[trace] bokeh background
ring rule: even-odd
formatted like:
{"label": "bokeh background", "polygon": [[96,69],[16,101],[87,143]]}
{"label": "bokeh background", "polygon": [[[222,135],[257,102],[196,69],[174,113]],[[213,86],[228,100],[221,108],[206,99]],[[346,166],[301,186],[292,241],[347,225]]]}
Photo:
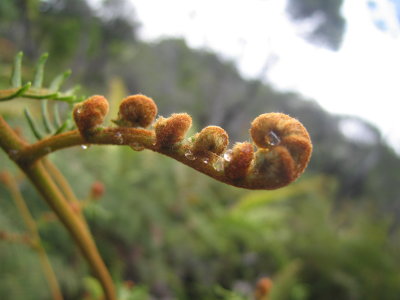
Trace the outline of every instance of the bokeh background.
{"label": "bokeh background", "polygon": [[[100,250],[118,286],[125,287],[122,299],[253,299],[256,282],[263,277],[271,278],[274,285],[269,299],[319,300],[398,299],[400,292],[400,164],[396,109],[398,64],[399,34],[398,1],[310,0],[266,1],[170,1],[0,0],[0,87],[7,87],[14,55],[21,49],[24,53],[24,78],[31,78],[36,59],[44,52],[49,52],[45,82],[66,69],[73,70],[67,86],[81,85],[80,95],[104,94],[110,100],[111,114],[115,118],[119,101],[128,94],[143,93],[156,100],[160,115],[167,116],[174,112],[188,112],[194,119],[193,134],[208,125],[220,125],[228,131],[231,142],[249,140],[248,130],[251,120],[261,113],[279,111],[297,118],[308,128],[314,145],[312,160],[306,172],[296,183],[277,191],[249,191],[226,186],[169,159],[147,151],[135,151],[128,147],[111,146],[68,149],[49,155],[70,181],[80,199],[88,199],[93,182],[100,182],[105,188],[104,196],[86,206],[84,210]],[[12,172],[18,179],[19,186],[38,224],[41,235],[66,299],[98,299],[99,287],[65,230],[49,213],[49,209],[4,154],[0,152],[0,169]],[[29,246],[0,238],[0,299],[52,299],[35,253]],[[0,232],[23,234],[26,230],[6,188],[0,184]],[[22,112],[27,105],[38,116],[39,108],[31,101],[0,102],[0,113],[28,139],[34,141]],[[356,23],[358,16],[365,21]]]}

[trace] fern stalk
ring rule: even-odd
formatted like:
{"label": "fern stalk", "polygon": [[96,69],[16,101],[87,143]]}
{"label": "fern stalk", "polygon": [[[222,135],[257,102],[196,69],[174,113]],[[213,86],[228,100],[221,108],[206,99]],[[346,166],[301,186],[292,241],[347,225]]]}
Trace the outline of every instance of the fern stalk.
{"label": "fern stalk", "polygon": [[64,300],[56,277],[48,256],[43,245],[38,231],[36,222],[31,214],[27,205],[18,187],[16,180],[8,173],[3,173],[2,180],[11,193],[12,197],[25,225],[29,232],[30,237],[33,239],[33,247],[38,254],[40,263],[49,286],[52,296],[53,300]]}
{"label": "fern stalk", "polygon": [[[104,293],[107,300],[116,300],[115,289],[110,275],[99,253],[92,237],[86,225],[76,213],[71,208],[64,196],[40,161],[28,166],[27,165],[16,163],[30,180],[37,190],[52,209],[67,229],[80,249],[103,288]],[[0,146],[8,155],[14,161],[26,144],[22,139],[18,137],[0,115]]]}

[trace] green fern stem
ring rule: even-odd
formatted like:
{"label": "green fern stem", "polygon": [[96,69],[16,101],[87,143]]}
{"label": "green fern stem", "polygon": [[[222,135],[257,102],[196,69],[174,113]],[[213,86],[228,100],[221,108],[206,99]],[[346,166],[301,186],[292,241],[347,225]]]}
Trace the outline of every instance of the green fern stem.
{"label": "green fern stem", "polygon": [[100,255],[89,231],[85,224],[78,215],[72,209],[61,192],[40,161],[27,165],[17,161],[18,154],[28,146],[22,139],[18,137],[0,115],[0,146],[17,164],[30,180],[37,190],[42,196],[68,230],[75,241],[100,282],[101,283],[107,300],[116,300],[115,289],[110,275]]}
{"label": "green fern stem", "polygon": [[52,90],[44,88],[35,88],[31,87],[31,83],[29,82],[21,87],[17,87],[6,89],[0,89],[0,101],[5,101],[12,100],[16,98],[26,98],[40,100],[45,99],[61,101],[71,103],[79,102],[82,99],[79,99],[74,95],[64,93],[56,92]]}

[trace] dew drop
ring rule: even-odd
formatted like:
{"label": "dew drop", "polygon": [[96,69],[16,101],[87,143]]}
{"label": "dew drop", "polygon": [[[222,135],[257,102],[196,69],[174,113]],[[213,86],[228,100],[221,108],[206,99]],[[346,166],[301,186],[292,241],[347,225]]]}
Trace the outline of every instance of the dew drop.
{"label": "dew drop", "polygon": [[123,138],[121,133],[119,132],[118,131],[115,135],[116,140],[118,144],[123,144]]}
{"label": "dew drop", "polygon": [[226,151],[223,155],[224,160],[229,162],[230,160],[231,162],[232,156],[233,151],[230,149]]}
{"label": "dew drop", "polygon": [[267,143],[271,146],[275,146],[279,144],[280,144],[281,141],[277,134],[274,131],[270,131],[268,134],[267,139]]}
{"label": "dew drop", "polygon": [[45,147],[44,150],[45,154],[46,152],[47,154],[52,152],[52,148],[50,147]]}
{"label": "dew drop", "polygon": [[145,148],[142,144],[138,143],[133,143],[129,145],[134,151],[141,151],[145,149]]}
{"label": "dew drop", "polygon": [[189,160],[195,160],[196,158],[196,156],[189,150],[188,149],[185,153],[185,157]]}
{"label": "dew drop", "polygon": [[11,149],[8,153],[11,158],[14,159],[18,156],[19,152],[18,150],[14,149],[12,151]]}
{"label": "dew drop", "polygon": [[210,160],[209,159],[208,157],[204,157],[203,159],[202,157],[202,162],[206,164],[208,164]]}
{"label": "dew drop", "polygon": [[219,172],[223,170],[224,168],[224,158],[220,157],[214,162],[213,166],[215,170]]}

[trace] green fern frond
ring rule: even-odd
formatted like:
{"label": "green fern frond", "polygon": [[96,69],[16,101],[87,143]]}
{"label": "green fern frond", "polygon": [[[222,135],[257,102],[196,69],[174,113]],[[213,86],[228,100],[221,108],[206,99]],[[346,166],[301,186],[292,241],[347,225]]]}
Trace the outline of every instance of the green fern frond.
{"label": "green fern frond", "polygon": [[32,132],[37,139],[40,140],[43,138],[43,135],[38,128],[38,127],[35,122],[29,110],[30,109],[25,108],[24,111],[24,115],[27,120],[29,126]]}
{"label": "green fern frond", "polygon": [[[48,53],[42,54],[36,64],[32,82],[22,83],[22,76],[21,72],[22,64],[23,52],[18,52],[14,59],[10,81],[10,88],[0,90],[0,101],[7,101],[20,98],[40,100],[41,104],[41,114],[43,130],[40,130],[38,125],[34,121],[29,111],[25,109],[24,114],[28,122],[30,128],[36,138],[40,139],[44,137],[42,131],[49,135],[58,134],[70,128],[73,123],[71,113],[69,113],[66,120],[61,120],[58,104],[57,102],[65,102],[69,104],[71,112],[73,104],[83,101],[86,97],[78,97],[76,94],[80,87],[75,87],[64,92],[60,91],[62,86],[65,81],[71,74],[71,70],[67,70],[55,77],[47,87],[43,86],[45,70],[45,65],[48,58]],[[54,101],[53,109],[50,114],[48,108],[50,101]]]}
{"label": "green fern frond", "polygon": [[21,81],[22,83],[21,74],[21,69],[23,53],[22,52],[18,52],[15,57],[12,71],[11,80],[11,87],[13,88],[17,88],[21,87]]}
{"label": "green fern frond", "polygon": [[48,53],[44,53],[39,59],[36,66],[35,71],[35,73],[33,83],[33,87],[36,88],[41,88],[43,83],[44,73],[44,67],[48,57]]}
{"label": "green fern frond", "polygon": [[34,77],[32,83],[28,83],[22,84],[22,79],[21,70],[23,54],[22,52],[18,52],[14,59],[10,81],[10,88],[0,90],[0,101],[5,101],[12,100],[16,98],[21,98],[36,99],[40,100],[45,99],[50,100],[61,101],[71,103],[75,103],[82,99],[82,97],[76,97],[76,89],[71,89],[64,92],[60,92],[61,87],[64,82],[71,74],[71,70],[67,70],[54,78],[48,87],[43,87],[43,82],[45,70],[45,64],[49,55],[45,53],[39,58],[35,68]]}

